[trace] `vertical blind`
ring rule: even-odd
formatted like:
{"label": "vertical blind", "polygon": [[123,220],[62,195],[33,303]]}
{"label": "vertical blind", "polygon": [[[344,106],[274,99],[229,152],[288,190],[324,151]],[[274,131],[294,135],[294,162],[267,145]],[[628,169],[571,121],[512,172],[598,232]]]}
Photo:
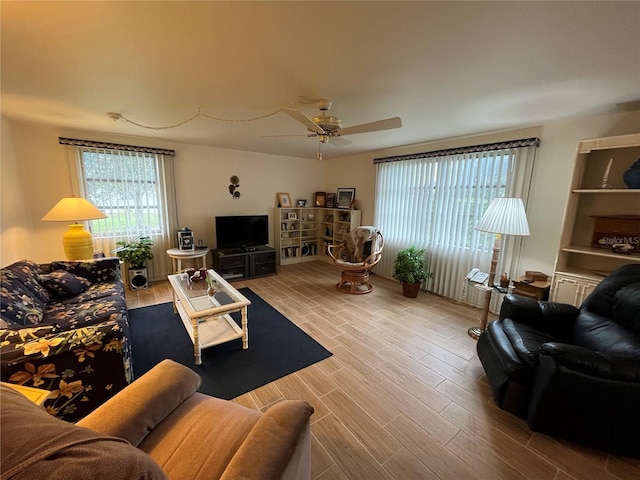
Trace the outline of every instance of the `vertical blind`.
{"label": "vertical blind", "polygon": [[[397,251],[412,245],[426,249],[429,269],[434,275],[427,287],[434,293],[480,307],[484,295],[476,289],[469,289],[464,279],[468,271],[475,267],[488,272],[494,240],[494,235],[474,230],[490,202],[496,197],[520,197],[526,205],[538,138],[512,142],[373,160],[377,165],[377,176],[374,221],[385,237],[385,253],[375,272],[388,278],[393,276],[393,265]],[[508,236],[503,238],[503,246],[499,265],[502,270],[517,273],[521,238]]]}

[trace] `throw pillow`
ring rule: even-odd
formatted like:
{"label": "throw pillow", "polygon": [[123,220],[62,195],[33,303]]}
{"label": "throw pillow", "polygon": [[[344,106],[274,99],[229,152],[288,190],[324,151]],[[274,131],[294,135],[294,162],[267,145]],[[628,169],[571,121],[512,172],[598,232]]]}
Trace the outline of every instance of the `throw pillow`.
{"label": "throw pillow", "polygon": [[53,295],[58,297],[71,296],[77,295],[87,290],[92,284],[86,279],[63,270],[57,270],[47,274],[38,275],[38,281]]}
{"label": "throw pillow", "polygon": [[10,268],[3,268],[0,272],[0,284],[2,287],[0,290],[0,328],[17,328],[27,326],[33,326],[38,324],[42,321],[46,303],[41,300],[42,295],[36,295],[32,287],[37,284],[39,289],[45,292],[47,300],[51,297],[46,289],[38,284],[36,276],[29,281],[31,285],[27,285],[24,275],[18,270],[14,270]]}

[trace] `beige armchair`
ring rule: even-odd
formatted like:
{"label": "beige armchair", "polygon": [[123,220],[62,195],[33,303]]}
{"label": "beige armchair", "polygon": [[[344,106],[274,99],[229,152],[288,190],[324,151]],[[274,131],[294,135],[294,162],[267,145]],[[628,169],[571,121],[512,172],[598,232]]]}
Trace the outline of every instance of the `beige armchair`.
{"label": "beige armchair", "polygon": [[263,413],[238,404],[197,393],[201,378],[188,368],[169,360],[165,360],[74,425],[53,417],[18,393],[8,387],[0,386],[2,429],[0,450],[3,474],[13,479],[42,478],[53,479],[84,478],[118,480],[147,479],[299,479],[310,478],[310,418],[314,409],[304,401],[281,401]]}
{"label": "beige armchair", "polygon": [[381,233],[375,226],[359,226],[347,235],[342,243],[328,246],[327,250],[335,265],[342,269],[341,281],[335,286],[341,291],[352,294],[365,294],[371,292],[373,288],[369,281],[369,273],[380,260],[384,244],[384,239]]}

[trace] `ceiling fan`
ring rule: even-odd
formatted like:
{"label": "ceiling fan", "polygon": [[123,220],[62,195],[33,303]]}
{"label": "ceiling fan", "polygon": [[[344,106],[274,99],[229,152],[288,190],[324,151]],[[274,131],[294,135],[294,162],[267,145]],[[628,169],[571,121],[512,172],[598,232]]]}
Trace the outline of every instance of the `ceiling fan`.
{"label": "ceiling fan", "polygon": [[342,146],[351,143],[349,140],[342,138],[342,136],[355,134],[372,132],[400,128],[402,124],[400,117],[395,117],[349,127],[343,128],[340,119],[328,114],[333,102],[327,99],[320,99],[316,101],[316,107],[320,110],[320,114],[311,118],[301,111],[291,108],[283,108],[279,109],[307,127],[310,132],[307,136],[312,137],[318,137],[321,143],[325,143],[330,142],[335,145]]}

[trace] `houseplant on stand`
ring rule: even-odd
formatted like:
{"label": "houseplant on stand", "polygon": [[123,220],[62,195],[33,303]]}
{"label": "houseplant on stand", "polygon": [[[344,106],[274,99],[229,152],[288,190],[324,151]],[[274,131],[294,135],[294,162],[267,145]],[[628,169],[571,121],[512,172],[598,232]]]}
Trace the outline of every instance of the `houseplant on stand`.
{"label": "houseplant on stand", "polygon": [[403,295],[410,298],[417,297],[420,286],[425,279],[434,277],[432,273],[427,271],[425,264],[425,249],[419,249],[412,245],[411,247],[398,251],[394,264],[394,270],[393,277],[401,282],[403,286]]}
{"label": "houseplant on stand", "polygon": [[145,262],[154,258],[152,250],[153,241],[148,237],[141,236],[136,239],[116,242],[119,247],[111,251],[115,253],[120,260],[129,264],[128,275],[130,285],[132,289],[147,288],[147,271],[145,266]]}

